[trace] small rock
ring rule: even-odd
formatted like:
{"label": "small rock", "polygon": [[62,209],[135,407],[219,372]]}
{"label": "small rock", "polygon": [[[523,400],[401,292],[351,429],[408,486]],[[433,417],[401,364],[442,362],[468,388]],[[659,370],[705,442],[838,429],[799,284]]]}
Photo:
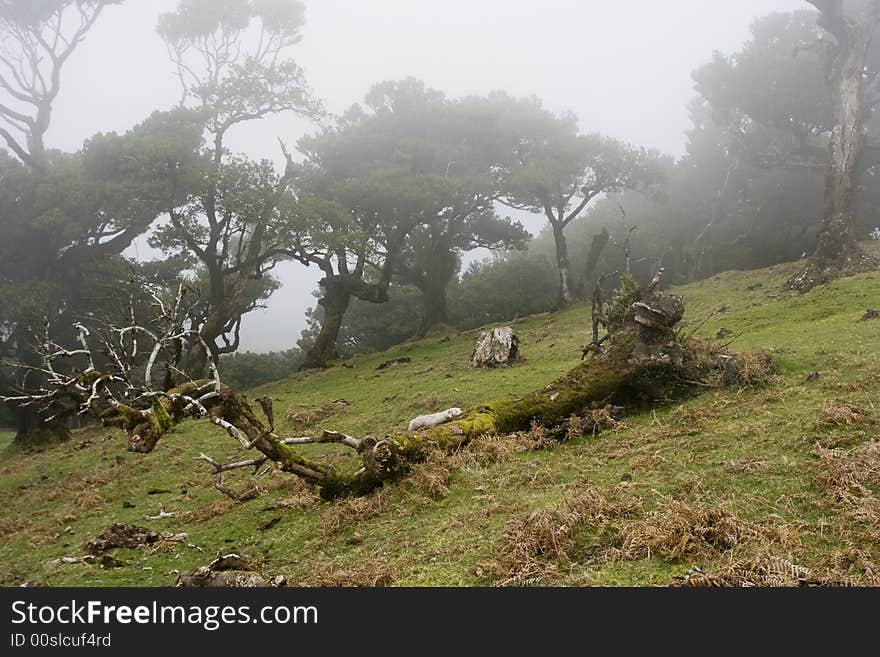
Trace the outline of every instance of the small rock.
{"label": "small rock", "polygon": [[865,312],[861,318],[863,320],[880,319],[880,310],[876,309],[870,309]]}
{"label": "small rock", "polygon": [[633,477],[631,473],[625,473],[621,475],[620,480],[622,482],[626,482],[630,481],[634,478]]}
{"label": "small rock", "polygon": [[811,382],[817,380],[821,375],[822,374],[818,371],[813,371],[806,376],[805,382]]}
{"label": "small rock", "polygon": [[122,507],[125,508],[136,508],[135,504],[127,500],[122,502]]}
{"label": "small rock", "polygon": [[106,569],[117,568],[125,566],[125,562],[119,560],[112,556],[108,554],[104,554],[100,560],[100,565]]}

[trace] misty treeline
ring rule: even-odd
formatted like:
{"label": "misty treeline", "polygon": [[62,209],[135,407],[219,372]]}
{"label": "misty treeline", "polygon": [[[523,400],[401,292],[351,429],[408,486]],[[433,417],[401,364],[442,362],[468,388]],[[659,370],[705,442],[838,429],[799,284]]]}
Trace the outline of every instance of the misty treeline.
{"label": "misty treeline", "polygon": [[[76,349],[76,322],[98,336],[130,325],[127,368],[143,370],[152,345],[138,345],[157,316],[176,303],[179,338],[162,342],[164,368],[153,386],[166,390],[208,375],[209,363],[218,362],[226,382],[241,387],[284,376],[295,368],[325,368],[347,354],[378,349],[446,327],[464,328],[557,308],[588,296],[600,276],[627,269],[646,280],[661,265],[672,282],[690,281],[725,269],[758,267],[815,253],[820,271],[859,265],[858,244],[876,224],[875,105],[880,95],[880,43],[871,40],[880,18],[880,1],[861,2],[858,16],[845,15],[842,1],[811,1],[817,10],[774,15],[755,21],[752,38],[738,54],[720,55],[693,73],[696,85],[685,157],[673,158],[590,131],[570,113],[552,113],[536,98],[514,98],[502,92],[453,99],[415,79],[376,83],[362,101],[334,117],[313,94],[293,54],[305,26],[304,6],[289,0],[184,0],[156,26],[178,77],[180,100],[174,107],[159,107],[126,133],[96,133],[75,152],[60,152],[45,145],[55,100],[65,81],[65,67],[107,8],[125,0],[0,0],[0,135],[8,151],[0,153],[0,348],[3,359],[26,367],[0,367],[0,394],[39,389],[46,376],[40,344]],[[289,352],[270,354],[239,354],[242,318],[280,291],[272,269],[288,260],[322,272],[307,330],[300,337],[291,329]],[[229,150],[230,133],[272,115],[307,118],[314,129],[294,144],[278,134],[278,164]],[[63,416],[48,422],[33,408],[10,404],[20,441],[62,437],[68,432]],[[166,257],[137,263],[122,255],[142,235]],[[515,217],[525,211],[545,218],[545,229],[533,238]],[[494,250],[493,258],[462,268],[462,255],[479,247]]]}

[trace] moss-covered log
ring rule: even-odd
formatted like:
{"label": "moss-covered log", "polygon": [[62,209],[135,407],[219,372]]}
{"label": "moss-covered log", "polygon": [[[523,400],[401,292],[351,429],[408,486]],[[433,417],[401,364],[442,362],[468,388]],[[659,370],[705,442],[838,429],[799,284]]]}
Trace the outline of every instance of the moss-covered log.
{"label": "moss-covered log", "polygon": [[[368,436],[359,438],[328,431],[313,437],[281,438],[275,431],[270,399],[261,400],[263,415],[259,417],[247,399],[221,384],[214,368],[215,378],[189,382],[166,391],[148,391],[135,394],[124,403],[112,394],[110,385],[119,378],[92,369],[66,381],[51,398],[62,398],[107,424],[125,429],[132,452],[150,453],[162,438],[188,417],[207,418],[241,443],[244,448],[257,450],[262,456],[224,465],[205,455],[199,458],[213,466],[218,476],[231,469],[270,463],[319,487],[323,498],[366,494],[389,481],[406,476],[412,464],[423,460],[430,449],[452,450],[482,435],[511,433],[529,429],[536,423],[551,429],[568,421],[571,416],[589,417],[609,405],[632,411],[678,397],[706,382],[712,372],[718,372],[720,380],[734,383],[740,369],[732,357],[696,349],[679,339],[673,329],[683,316],[684,306],[677,296],[654,294],[659,275],[644,292],[633,281],[622,286],[606,312],[609,335],[606,349],[597,341],[591,357],[549,385],[522,396],[479,404],[450,422],[421,431],[390,433],[379,439]],[[301,455],[300,446],[333,442],[353,449],[363,462],[357,471],[338,472],[330,465]]]}
{"label": "moss-covered log", "polygon": [[[594,411],[609,405],[629,410],[641,409],[679,397],[705,383],[713,372],[726,374],[737,369],[731,356],[698,350],[679,339],[674,330],[685,310],[678,296],[653,294],[654,282],[646,294],[632,285],[614,299],[610,313],[612,331],[608,346],[549,385],[522,396],[493,401],[473,407],[456,420],[422,431],[389,433],[380,439],[370,437],[356,438],[328,431],[317,437],[282,439],[273,430],[270,411],[268,426],[246,399],[212,380],[196,381],[152,397],[149,408],[117,407],[110,411],[110,417],[122,418],[121,425],[128,431],[133,451],[148,452],[185,417],[194,413],[192,399],[204,399],[197,411],[234,436],[247,448],[254,448],[264,456],[256,461],[271,461],[282,470],[301,477],[319,487],[323,498],[366,494],[389,481],[405,477],[411,465],[424,459],[429,448],[451,451],[482,435],[511,433],[530,429],[534,423],[550,428],[568,421],[571,416],[588,416]],[[355,472],[338,472],[328,464],[304,457],[296,446],[329,442],[344,444],[359,453],[363,466]],[[228,469],[205,457],[219,472]],[[253,459],[241,463],[253,465]]]}

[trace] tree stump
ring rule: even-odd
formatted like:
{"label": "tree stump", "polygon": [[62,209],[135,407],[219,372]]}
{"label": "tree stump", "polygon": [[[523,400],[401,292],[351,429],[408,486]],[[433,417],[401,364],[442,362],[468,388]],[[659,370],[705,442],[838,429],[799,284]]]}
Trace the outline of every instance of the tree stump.
{"label": "tree stump", "polygon": [[471,367],[492,367],[507,366],[518,357],[518,338],[510,326],[506,326],[481,332],[470,358]]}

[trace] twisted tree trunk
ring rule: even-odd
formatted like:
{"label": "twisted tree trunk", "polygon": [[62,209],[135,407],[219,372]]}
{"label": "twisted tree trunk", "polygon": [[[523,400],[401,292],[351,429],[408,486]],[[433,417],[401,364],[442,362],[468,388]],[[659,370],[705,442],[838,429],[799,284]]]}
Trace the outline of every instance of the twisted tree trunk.
{"label": "twisted tree trunk", "polygon": [[350,305],[352,297],[352,291],[344,279],[335,277],[328,277],[320,282],[324,292],[318,303],[323,308],[323,319],[319,333],[315,341],[309,349],[300,369],[325,369],[338,356],[336,345],[345,315]]}
{"label": "twisted tree trunk", "polygon": [[826,175],[823,215],[817,239],[817,247],[811,262],[788,282],[790,287],[805,291],[838,275],[853,273],[873,264],[857,243],[854,206],[861,161],[865,150],[865,124],[871,113],[865,98],[866,75],[869,69],[869,51],[880,21],[880,0],[867,0],[860,16],[851,16],[843,0],[806,0],[820,11],[818,24],[833,37],[833,43],[827,40],[824,62],[826,84],[830,95],[834,125],[831,135]]}
{"label": "twisted tree trunk", "polygon": [[826,22],[838,37],[838,46],[826,63],[826,81],[830,94],[835,125],[832,131],[827,165],[823,219],[820,227],[815,255],[822,263],[852,268],[860,258],[854,226],[854,207],[859,163],[864,146],[863,126],[867,116],[864,95],[863,73],[866,69],[868,53],[876,25],[867,23],[849,27],[845,32]]}

